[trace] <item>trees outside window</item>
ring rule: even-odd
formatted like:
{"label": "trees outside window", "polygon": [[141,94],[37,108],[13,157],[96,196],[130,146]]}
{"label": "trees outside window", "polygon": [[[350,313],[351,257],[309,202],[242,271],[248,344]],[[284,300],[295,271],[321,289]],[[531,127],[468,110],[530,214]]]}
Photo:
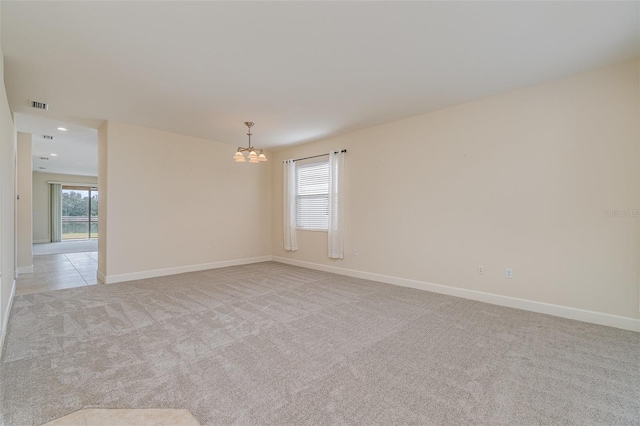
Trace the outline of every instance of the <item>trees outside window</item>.
{"label": "trees outside window", "polygon": [[98,237],[97,221],[98,215],[98,194],[97,190],[87,187],[76,187],[62,186],[62,239],[85,239]]}

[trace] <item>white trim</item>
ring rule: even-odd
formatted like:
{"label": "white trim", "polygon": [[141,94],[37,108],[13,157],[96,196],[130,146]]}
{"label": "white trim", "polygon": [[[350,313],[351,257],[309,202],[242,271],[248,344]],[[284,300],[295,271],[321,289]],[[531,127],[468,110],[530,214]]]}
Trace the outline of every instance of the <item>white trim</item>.
{"label": "white trim", "polygon": [[342,275],[371,280],[443,294],[519,309],[556,316],[580,321],[640,332],[640,319],[626,317],[535,301],[443,285],[355,270],[308,262],[285,258],[277,256],[272,256],[273,261]]}
{"label": "white trim", "polygon": [[104,283],[106,282],[106,277],[102,272],[98,270],[96,273],[96,276],[99,282]]}
{"label": "white trim", "polygon": [[34,269],[33,265],[29,265],[31,266],[27,266],[19,267],[17,269],[18,275],[28,273],[33,273]]}
{"label": "white trim", "polygon": [[51,243],[51,240],[49,239],[44,239],[40,240],[33,240],[32,243],[35,244],[40,244]]}
{"label": "white trim", "polygon": [[0,339],[0,355],[1,355],[5,339],[10,313],[13,303],[14,295],[15,297],[16,282],[14,279],[13,282],[7,307],[3,320],[2,325],[2,333]]}
{"label": "white trim", "polygon": [[271,256],[262,256],[258,257],[221,261],[212,263],[200,264],[169,268],[145,271],[114,275],[104,275],[98,271],[98,279],[104,278],[101,281],[107,284],[164,276],[212,269],[263,262],[271,260]]}

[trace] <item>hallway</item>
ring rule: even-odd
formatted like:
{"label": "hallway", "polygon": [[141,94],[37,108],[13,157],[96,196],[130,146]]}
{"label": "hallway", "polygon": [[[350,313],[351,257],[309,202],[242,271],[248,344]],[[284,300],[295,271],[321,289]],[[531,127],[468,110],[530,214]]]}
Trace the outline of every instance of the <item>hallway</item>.
{"label": "hallway", "polygon": [[20,295],[44,292],[62,289],[94,285],[98,283],[96,276],[98,255],[97,251],[76,253],[58,254],[33,256],[34,272],[32,273],[20,274],[16,282],[16,289],[15,294]]}

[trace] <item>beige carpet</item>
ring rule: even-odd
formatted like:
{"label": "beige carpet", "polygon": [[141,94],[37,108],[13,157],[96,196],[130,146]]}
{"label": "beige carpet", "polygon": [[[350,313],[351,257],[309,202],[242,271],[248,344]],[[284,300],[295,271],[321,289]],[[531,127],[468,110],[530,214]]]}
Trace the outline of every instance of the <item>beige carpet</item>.
{"label": "beige carpet", "polygon": [[188,410],[180,409],[87,409],[78,411],[47,423],[43,426],[201,426],[195,419]]}
{"label": "beige carpet", "polygon": [[428,424],[449,425],[484,424],[523,425],[640,425],[640,334],[364,280],[354,279],[270,262],[125,283],[63,290],[16,297],[0,367],[0,407],[5,425],[38,425],[83,408],[173,408],[189,410],[204,425]]}
{"label": "beige carpet", "polygon": [[87,252],[93,252],[98,250],[98,239],[93,239],[89,240],[73,240],[51,243],[32,244],[32,251],[34,256],[58,254],[76,253]]}

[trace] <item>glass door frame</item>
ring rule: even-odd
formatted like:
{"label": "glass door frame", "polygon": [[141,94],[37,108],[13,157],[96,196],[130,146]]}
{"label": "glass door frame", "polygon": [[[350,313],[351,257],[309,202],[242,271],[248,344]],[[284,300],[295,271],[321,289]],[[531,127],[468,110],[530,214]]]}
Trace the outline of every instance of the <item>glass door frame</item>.
{"label": "glass door frame", "polygon": [[[99,238],[99,232],[95,232],[96,236],[92,236],[92,224],[98,224],[98,216],[92,216],[92,199],[93,194],[98,192],[98,188],[92,185],[90,186],[79,184],[76,185],[72,184],[61,184],[61,192],[66,190],[71,191],[86,191],[88,194],[87,219],[87,238],[64,238],[64,230],[62,233],[62,239],[68,241],[72,240],[95,239]],[[64,203],[62,199],[59,207],[62,209]]]}

